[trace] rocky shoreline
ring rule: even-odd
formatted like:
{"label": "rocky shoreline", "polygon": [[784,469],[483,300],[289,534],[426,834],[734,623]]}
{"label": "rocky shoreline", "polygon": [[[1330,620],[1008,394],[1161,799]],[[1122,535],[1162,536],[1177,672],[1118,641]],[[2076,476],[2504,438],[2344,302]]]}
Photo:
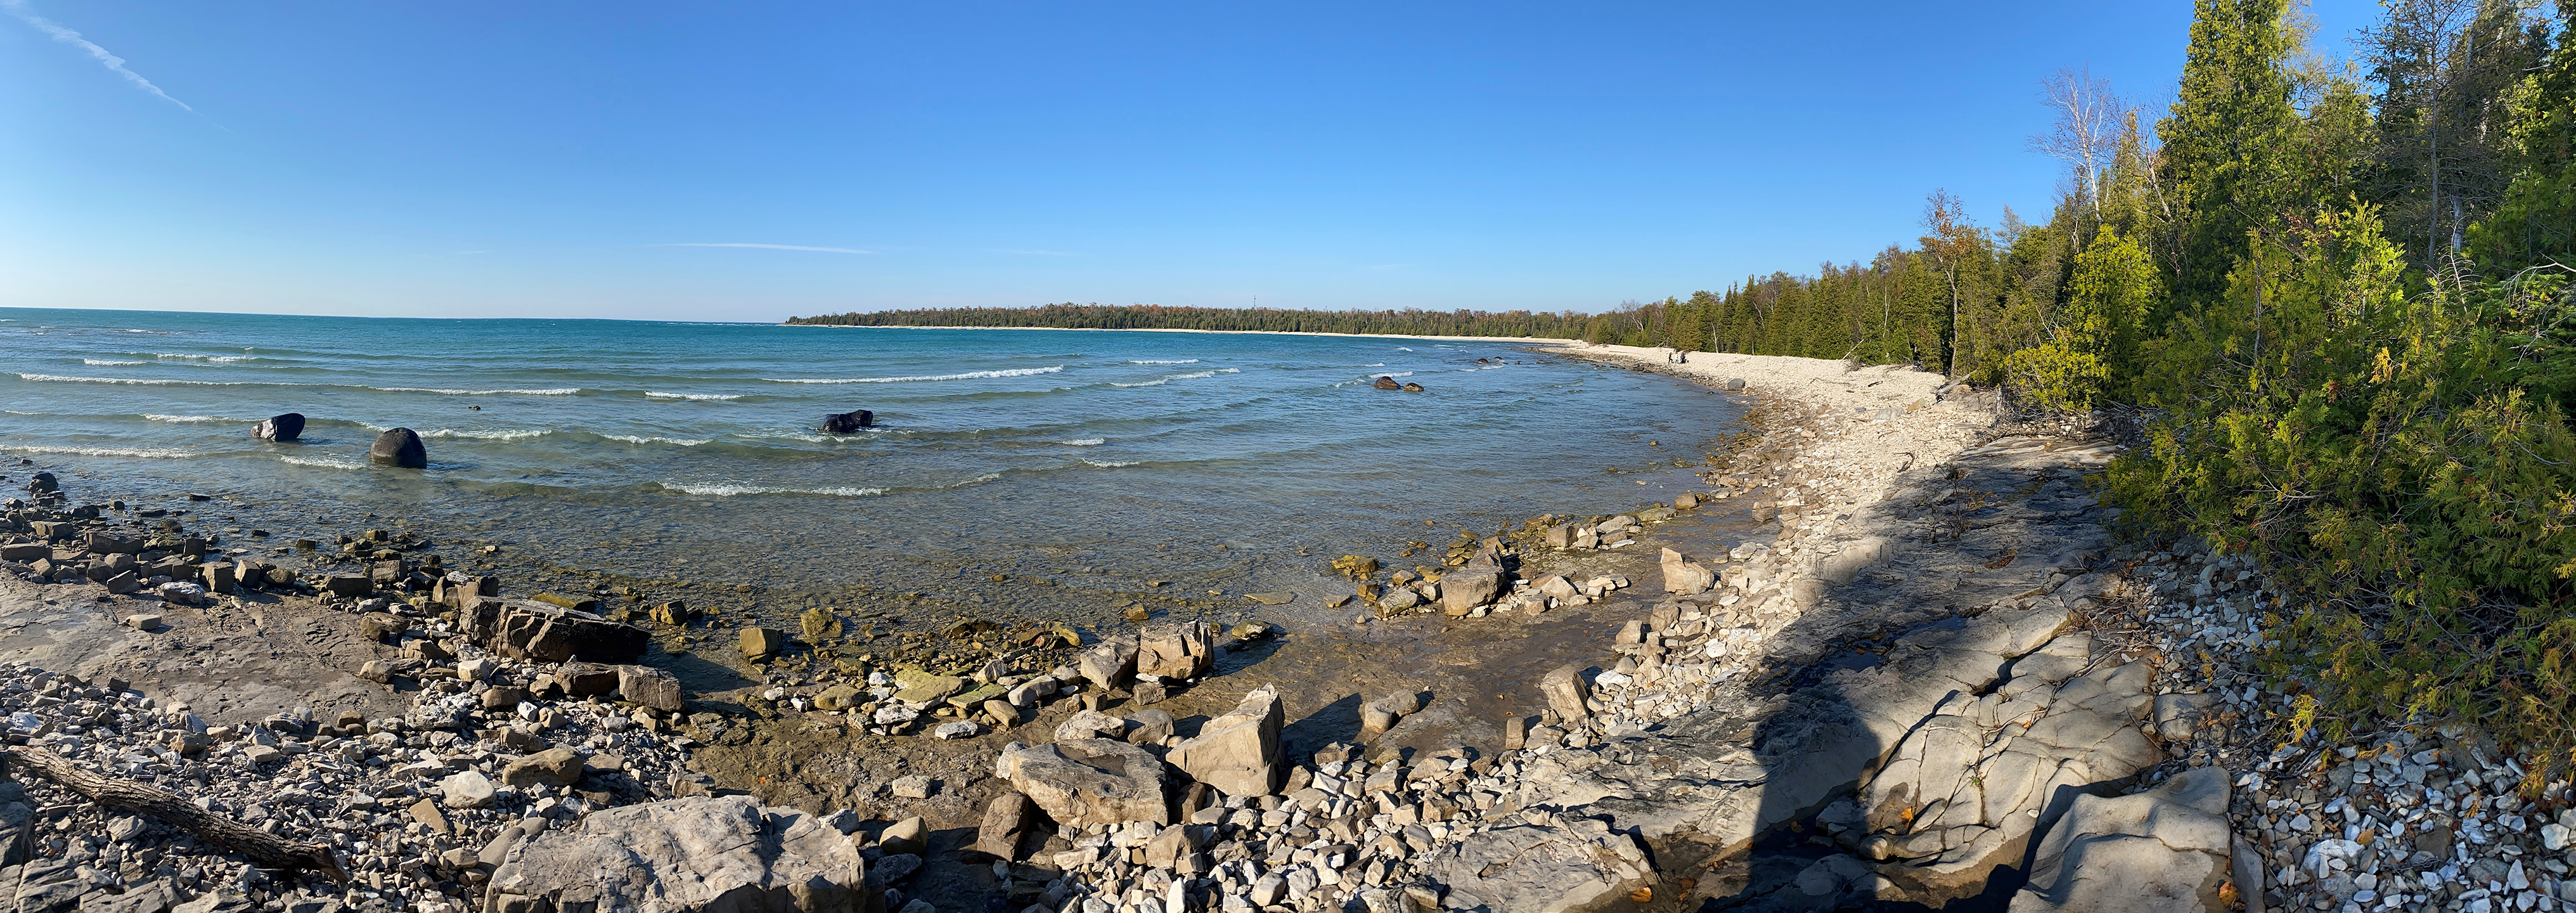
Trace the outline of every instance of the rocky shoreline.
{"label": "rocky shoreline", "polygon": [[[703,909],[733,884],[794,908],[839,910],[1822,909],[1856,906],[1939,909],[2555,909],[2576,822],[2557,820],[2567,784],[2514,793],[2528,765],[2467,732],[2395,733],[2341,747],[2282,734],[2289,697],[2264,690],[2248,669],[2273,590],[2244,565],[2181,545],[2117,546],[2085,480],[2119,449],[2072,426],[2003,426],[1992,398],[1917,372],[1827,362],[1571,346],[1566,354],[1750,389],[1773,414],[1695,494],[1637,515],[1541,522],[1453,550],[1428,574],[1350,567],[1362,625],[1601,623],[1596,656],[1532,677],[1541,700],[1486,723],[1491,741],[1403,745],[1408,719],[1456,713],[1450,695],[1396,691],[1327,702],[1257,686],[1261,668],[1217,661],[1270,643],[1272,627],[1171,620],[1103,638],[1040,625],[946,632],[909,661],[849,638],[832,612],[809,612],[798,632],[744,628],[737,647],[771,673],[714,695],[652,666],[685,604],[611,613],[580,595],[516,599],[385,534],[354,534],[340,551],[363,572],[299,576],[118,504],[71,505],[46,475],[11,509],[0,591],[0,695],[15,749],[45,750],[341,855],[351,876],[257,869],[236,853],[24,773],[0,790],[0,825],[19,835],[0,880],[26,911],[387,907],[537,911],[593,903]],[[902,757],[837,761],[838,795],[782,794],[758,764],[807,765],[859,747]],[[1762,534],[1716,549],[1665,534],[1695,513],[1744,506]],[[265,644],[273,674],[209,678],[213,655]],[[1340,738],[1291,755],[1292,733],[1319,726]],[[612,856],[633,875],[603,886],[594,873]],[[729,842],[759,848],[710,856],[687,848]]]}

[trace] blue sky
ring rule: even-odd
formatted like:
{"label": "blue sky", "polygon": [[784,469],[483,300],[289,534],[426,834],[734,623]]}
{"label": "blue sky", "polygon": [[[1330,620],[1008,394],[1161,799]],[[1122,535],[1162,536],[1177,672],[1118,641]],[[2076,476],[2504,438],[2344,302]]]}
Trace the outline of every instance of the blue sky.
{"label": "blue sky", "polygon": [[[278,4],[0,2],[0,305],[410,316],[552,316],[735,320],[893,307],[1087,302],[1230,306],[1594,309],[1857,258],[1916,235],[1924,194],[1947,187],[1990,225],[2005,207],[2043,218],[2058,174],[2024,142],[2048,123],[2037,82],[2057,67],[2085,66],[2135,97],[2169,98],[2187,37],[2188,2],[1523,4]],[[2315,13],[2334,50],[2377,9],[2367,1],[2320,0]]]}

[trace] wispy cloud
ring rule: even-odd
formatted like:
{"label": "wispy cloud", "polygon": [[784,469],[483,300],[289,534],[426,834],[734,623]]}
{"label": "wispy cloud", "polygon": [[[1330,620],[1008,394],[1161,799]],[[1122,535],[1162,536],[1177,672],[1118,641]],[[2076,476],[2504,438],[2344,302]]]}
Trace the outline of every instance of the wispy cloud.
{"label": "wispy cloud", "polygon": [[874,254],[874,251],[833,247],[733,242],[721,243],[676,243],[657,245],[664,246],[730,248],[748,248],[857,254]]}
{"label": "wispy cloud", "polygon": [[1022,255],[1053,256],[1080,256],[1076,252],[1036,249],[994,249],[994,252]]}
{"label": "wispy cloud", "polygon": [[74,46],[83,50],[106,67],[139,88],[193,113],[195,109],[172,97],[148,80],[126,67],[124,59],[113,54],[97,44],[82,37],[80,33],[32,13],[27,9],[23,0],[0,0],[0,7],[4,7],[12,14],[51,37],[58,42]]}

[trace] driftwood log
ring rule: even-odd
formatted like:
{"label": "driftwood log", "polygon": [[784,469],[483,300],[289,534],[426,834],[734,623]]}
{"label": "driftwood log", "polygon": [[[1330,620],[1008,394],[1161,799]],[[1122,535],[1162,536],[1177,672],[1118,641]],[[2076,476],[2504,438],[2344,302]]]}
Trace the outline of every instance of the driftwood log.
{"label": "driftwood log", "polygon": [[215,847],[239,853],[261,866],[279,869],[311,869],[345,884],[350,878],[337,853],[326,845],[311,843],[299,844],[202,809],[178,794],[143,784],[116,779],[84,769],[70,759],[39,749],[12,746],[4,751],[8,765],[65,787],[111,810],[147,815]]}

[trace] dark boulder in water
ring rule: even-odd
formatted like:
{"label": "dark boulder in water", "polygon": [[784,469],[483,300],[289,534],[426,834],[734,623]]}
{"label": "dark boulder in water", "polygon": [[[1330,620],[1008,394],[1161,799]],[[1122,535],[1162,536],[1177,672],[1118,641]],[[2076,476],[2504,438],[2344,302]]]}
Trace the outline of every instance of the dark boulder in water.
{"label": "dark boulder in water", "polygon": [[370,448],[369,458],[372,462],[406,468],[425,468],[427,463],[424,445],[418,435],[409,428],[394,428],[382,433]]}
{"label": "dark boulder in water", "polygon": [[1401,389],[1408,392],[1423,392],[1424,388],[1421,384],[1413,382],[1408,382],[1402,385]]}
{"label": "dark boulder in water", "polygon": [[284,442],[298,439],[305,424],[305,417],[299,413],[290,412],[278,415],[258,423],[253,430],[256,436],[265,440]]}
{"label": "dark boulder in water", "polygon": [[1401,385],[1390,376],[1380,376],[1373,382],[1373,388],[1385,390],[1401,390]]}
{"label": "dark boulder in water", "polygon": [[863,409],[846,413],[827,416],[823,422],[821,430],[825,433],[838,434],[852,433],[873,426],[873,411]]}

